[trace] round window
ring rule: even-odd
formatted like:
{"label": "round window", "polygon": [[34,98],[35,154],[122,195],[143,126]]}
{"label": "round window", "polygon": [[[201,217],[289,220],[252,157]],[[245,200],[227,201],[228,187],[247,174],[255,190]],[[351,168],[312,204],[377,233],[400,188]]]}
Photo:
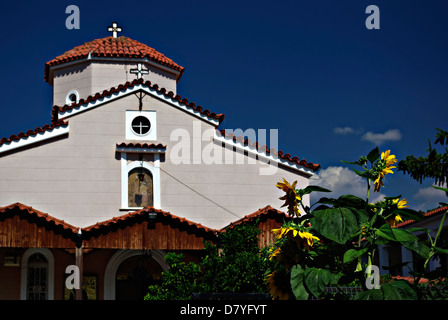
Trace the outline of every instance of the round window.
{"label": "round window", "polygon": [[147,118],[143,116],[136,116],[132,121],[131,125],[132,129],[136,134],[140,135],[144,135],[148,133],[150,131],[151,127],[151,123],[148,118]]}

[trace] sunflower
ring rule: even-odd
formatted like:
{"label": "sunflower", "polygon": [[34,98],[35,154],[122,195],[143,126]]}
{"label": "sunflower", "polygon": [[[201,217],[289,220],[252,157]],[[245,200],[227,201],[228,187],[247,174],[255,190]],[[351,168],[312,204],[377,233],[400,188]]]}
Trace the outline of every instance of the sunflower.
{"label": "sunflower", "polygon": [[272,229],[272,232],[277,235],[277,239],[279,239],[286,235],[290,232],[292,232],[294,237],[297,233],[298,235],[298,231],[291,227],[283,227],[276,229]]}
{"label": "sunflower", "polygon": [[283,200],[285,200],[285,202],[281,207],[289,206],[288,207],[288,214],[292,216],[297,216],[297,217],[301,215],[299,208],[299,205],[302,199],[301,198],[297,193],[295,189],[295,187],[297,183],[297,181],[295,181],[291,186],[287,180],[283,178],[283,181],[279,181],[276,186],[278,188],[282,190],[286,193],[286,194],[278,199]]}
{"label": "sunflower", "polygon": [[314,240],[319,241],[321,240],[317,237],[308,232],[303,232],[299,231],[299,236],[305,241],[302,241],[302,243],[309,251],[309,247],[312,247],[314,242]]}
{"label": "sunflower", "polygon": [[281,275],[276,272],[278,271],[273,271],[272,273],[266,276],[266,284],[267,282],[269,292],[273,300],[278,298],[280,300],[288,300],[290,296],[289,293],[285,292],[279,285],[279,283],[283,282],[281,280]]}
{"label": "sunflower", "polygon": [[407,207],[408,201],[406,199],[402,199],[400,200],[397,198],[392,201],[393,204],[396,204],[398,209],[401,209],[409,207],[408,205]]}
{"label": "sunflower", "polygon": [[400,215],[396,215],[393,217],[389,217],[391,218],[386,219],[386,223],[392,227],[393,228],[397,227],[398,224],[403,221]]}
{"label": "sunflower", "polygon": [[282,249],[278,248],[274,250],[270,249],[269,252],[270,250],[269,260],[273,260],[277,258],[281,253],[281,250]]}
{"label": "sunflower", "polygon": [[297,230],[291,227],[284,227],[277,229],[273,229],[272,232],[276,234],[277,238],[281,238],[287,235],[290,239],[294,239],[300,247],[303,247],[309,250],[309,248],[313,246],[314,242],[314,240],[319,241],[321,240],[317,237],[306,231],[303,231]]}
{"label": "sunflower", "polygon": [[[394,228],[395,227],[401,222],[403,222],[402,218],[399,214],[394,215],[394,216],[387,219],[386,218],[386,223],[390,225],[390,226]],[[392,200],[392,204],[394,204],[396,205],[398,209],[403,209],[409,207],[407,204],[408,204],[408,201],[405,199],[401,199],[400,201],[397,197],[397,199]]]}
{"label": "sunflower", "polygon": [[395,155],[391,155],[389,150],[386,151],[381,153],[381,158],[377,163],[378,176],[377,177],[374,182],[374,191],[379,193],[381,186],[384,187],[383,180],[386,174],[390,173],[394,174],[393,173],[392,169],[397,167],[392,165],[398,161],[395,157]]}

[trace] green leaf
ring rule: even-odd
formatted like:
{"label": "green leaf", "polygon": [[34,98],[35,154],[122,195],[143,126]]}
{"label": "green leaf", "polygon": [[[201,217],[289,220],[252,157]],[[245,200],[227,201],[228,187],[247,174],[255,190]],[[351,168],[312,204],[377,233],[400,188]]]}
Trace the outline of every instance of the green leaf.
{"label": "green leaf", "polygon": [[373,163],[378,159],[380,158],[380,152],[378,147],[377,147],[372,150],[371,150],[367,156],[367,159],[372,163]]}
{"label": "green leaf", "polygon": [[380,287],[383,292],[384,300],[417,300],[417,294],[414,289],[410,286],[408,282],[403,280],[397,280],[399,281],[394,281],[390,283],[385,284]]}
{"label": "green leaf", "polygon": [[336,273],[338,274],[331,274],[331,276],[330,285],[335,286],[336,286],[341,278],[345,276],[345,274],[341,272]]}
{"label": "green leaf", "polygon": [[371,173],[368,171],[359,171],[355,169],[352,169],[356,174],[364,178],[369,178],[371,177]]}
{"label": "green leaf", "polygon": [[354,300],[383,300],[384,297],[381,289],[372,289],[370,290],[362,291],[358,293],[355,295]]}
{"label": "green leaf", "polygon": [[352,249],[348,249],[350,250],[346,251],[343,257],[343,263],[348,263],[356,259],[361,256],[366,252],[367,252],[368,248],[364,248],[360,250]]}
{"label": "green leaf", "polygon": [[364,208],[360,210],[352,207],[347,207],[348,211],[349,210],[355,215],[358,222],[359,231],[361,231],[361,227],[367,223],[369,219],[369,217]]}
{"label": "green leaf", "polygon": [[430,252],[430,248],[423,243],[422,242],[414,241],[410,241],[408,242],[402,242],[402,245],[406,248],[413,251],[418,254],[422,257],[426,259],[430,258],[429,257]]}
{"label": "green leaf", "polygon": [[385,224],[379,228],[376,232],[377,235],[386,239],[393,241],[402,242],[417,241],[417,237],[411,233],[407,231],[402,229],[392,228],[389,225]]}
{"label": "green leaf", "polygon": [[439,247],[434,247],[434,251],[435,250],[440,253],[445,254],[447,254],[448,256],[448,249],[444,249]]}
{"label": "green leaf", "polygon": [[291,268],[291,275],[290,282],[292,291],[294,295],[297,300],[307,300],[309,296],[309,294],[307,290],[306,289],[304,282],[304,272],[303,268],[299,265],[296,265]]}
{"label": "green leaf", "polygon": [[433,188],[447,192],[448,192],[448,188],[444,188],[436,186],[432,186]]}
{"label": "green leaf", "polygon": [[336,205],[338,202],[338,200],[333,198],[331,198],[323,197],[319,199],[316,203],[332,205]]}
{"label": "green leaf", "polygon": [[330,192],[332,191],[325,188],[318,186],[308,186],[303,189],[302,190],[301,194],[303,195],[308,194],[312,192]]}
{"label": "green leaf", "polygon": [[362,166],[366,164],[367,164],[367,158],[365,156],[361,156],[357,161],[354,162],[339,160],[343,163],[354,165]]}
{"label": "green leaf", "polygon": [[332,275],[330,271],[325,269],[317,268],[307,268],[304,274],[305,278],[304,278],[306,285],[311,293],[316,297],[319,297],[324,291],[327,285],[330,281],[332,279]]}
{"label": "green leaf", "polygon": [[420,213],[414,210],[410,209],[397,209],[399,210],[395,210],[394,213],[399,215],[405,220],[411,220],[420,221],[424,219],[425,217]]}
{"label": "green leaf", "polygon": [[416,292],[412,288],[407,281],[401,280],[393,281],[393,282],[381,285],[380,289],[374,289],[363,291],[357,294],[354,299],[357,300],[416,300],[417,296]]}
{"label": "green leaf", "polygon": [[347,207],[360,208],[364,208],[365,206],[365,200],[353,195],[341,195],[337,200],[337,205],[340,207]]}
{"label": "green leaf", "polygon": [[343,244],[359,231],[360,227],[359,219],[349,208],[330,208],[326,209],[318,210],[313,211],[312,217],[310,220],[312,227],[325,237],[338,243]]}
{"label": "green leaf", "polygon": [[415,227],[408,227],[410,228],[406,228],[406,230],[412,233],[417,232],[427,232],[428,230],[427,228]]}
{"label": "green leaf", "polygon": [[340,160],[341,162],[346,164],[357,165],[362,166],[362,164],[359,160],[355,162],[349,161]]}
{"label": "green leaf", "polygon": [[384,197],[384,200],[392,200],[399,199],[403,196],[401,195],[396,196]]}

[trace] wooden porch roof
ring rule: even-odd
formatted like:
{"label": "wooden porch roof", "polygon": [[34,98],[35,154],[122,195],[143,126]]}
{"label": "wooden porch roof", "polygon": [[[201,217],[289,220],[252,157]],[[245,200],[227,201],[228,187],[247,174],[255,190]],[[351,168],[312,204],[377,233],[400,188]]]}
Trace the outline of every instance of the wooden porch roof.
{"label": "wooden porch roof", "polygon": [[[228,226],[220,230],[213,229],[177,216],[165,211],[149,207],[100,222],[85,228],[81,228],[83,248],[90,249],[144,249],[181,250],[200,250],[204,248],[204,241],[217,242],[219,234],[223,232],[228,228],[243,223],[251,223],[258,222],[257,226],[261,229],[260,240],[260,247],[266,246],[275,240],[271,230],[278,227],[289,218],[286,214],[271,207],[267,206],[232,223]],[[0,207],[0,247],[35,247],[58,248],[75,248],[78,237],[79,228],[21,203],[16,203],[5,207]]]}
{"label": "wooden porch roof", "polygon": [[0,207],[0,247],[34,247],[57,248],[71,248],[75,247],[77,237],[78,229],[62,220],[57,219],[47,214],[20,203],[16,203],[5,207]]}

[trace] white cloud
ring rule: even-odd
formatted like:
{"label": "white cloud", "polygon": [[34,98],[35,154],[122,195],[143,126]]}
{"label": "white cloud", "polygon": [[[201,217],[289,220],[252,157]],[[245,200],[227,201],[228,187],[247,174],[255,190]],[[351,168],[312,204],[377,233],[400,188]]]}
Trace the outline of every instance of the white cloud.
{"label": "white cloud", "polygon": [[362,140],[366,140],[378,146],[382,145],[384,142],[389,141],[396,141],[401,140],[402,134],[401,136],[401,132],[397,129],[392,129],[390,130],[389,130],[384,133],[377,133],[369,132],[365,133],[362,137]]}
{"label": "white cloud", "polygon": [[[438,207],[440,202],[444,202],[444,203],[448,202],[448,199],[445,192],[441,191],[430,186],[428,187],[420,188],[412,198],[417,202],[414,209],[417,210],[427,211]],[[446,185],[442,186],[442,187],[446,188]]]}
{"label": "white cloud", "polygon": [[418,190],[418,191],[414,196],[415,198],[420,199],[426,199],[430,198],[431,199],[436,198],[445,197],[445,193],[443,191],[436,189],[432,187],[425,187],[427,188],[422,188]]}
{"label": "white cloud", "polygon": [[371,191],[370,196],[369,203],[375,203],[383,200],[386,196],[385,194],[381,193],[376,193]]}
{"label": "white cloud", "polygon": [[[366,199],[367,189],[366,180],[362,178],[348,168],[340,166],[332,166],[325,169],[321,169],[317,175],[311,179],[310,185],[317,185],[333,191],[330,193],[326,193],[316,192],[311,194],[311,205],[322,197],[337,198],[342,195],[349,194],[354,195],[362,199]],[[369,202],[374,203],[382,200],[387,195],[380,193],[371,192]]]}
{"label": "white cloud", "polygon": [[351,134],[355,133],[355,130],[353,128],[349,127],[337,127],[333,130],[335,134],[340,134],[344,135],[347,134]]}
{"label": "white cloud", "polygon": [[366,181],[351,170],[347,168],[339,166],[332,166],[325,169],[321,169],[316,176],[312,178],[311,185],[318,185],[332,191],[331,193],[311,193],[311,201],[314,202],[321,197],[331,197],[336,198],[345,194],[351,194],[365,199],[366,193]]}
{"label": "white cloud", "polygon": [[[351,194],[360,197],[361,199],[365,199],[367,189],[366,180],[360,177],[350,169],[342,166],[332,166],[320,170],[316,175],[311,178],[310,184],[323,187],[332,191],[331,193],[312,192],[310,200],[311,204],[313,204],[322,197],[336,198],[345,194]],[[413,196],[407,197],[411,209],[418,210],[427,211],[438,207],[439,202],[448,202],[448,199],[443,191],[435,189],[430,186],[420,188]],[[391,196],[381,193],[374,192],[371,190],[369,202],[374,203],[383,200],[385,196]],[[394,196],[398,194],[391,194]]]}
{"label": "white cloud", "polygon": [[[437,206],[439,202],[448,202],[448,199],[445,192],[441,190],[436,189],[431,186],[428,187],[420,188],[414,196],[415,199],[418,200],[424,201],[426,203],[431,203],[431,207],[432,206],[436,207]],[[446,188],[446,184],[441,186],[441,187]]]}

